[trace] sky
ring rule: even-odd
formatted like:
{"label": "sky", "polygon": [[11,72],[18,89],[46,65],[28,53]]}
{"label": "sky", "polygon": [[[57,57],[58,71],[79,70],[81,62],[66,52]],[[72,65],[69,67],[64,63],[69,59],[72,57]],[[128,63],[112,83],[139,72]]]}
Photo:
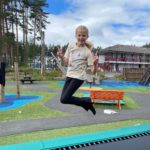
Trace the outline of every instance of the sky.
{"label": "sky", "polygon": [[147,43],[150,43],[150,18],[149,20],[150,12],[150,0],[133,0],[135,1],[129,0],[47,0],[49,6],[44,10],[50,13],[48,19],[49,23],[45,31],[45,43],[49,45],[52,44],[56,45],[58,44],[62,46],[68,43],[75,41],[75,28],[79,25],[84,25],[88,27],[89,31],[89,40],[94,44],[94,48],[99,46],[104,48],[118,44],[142,46]]}

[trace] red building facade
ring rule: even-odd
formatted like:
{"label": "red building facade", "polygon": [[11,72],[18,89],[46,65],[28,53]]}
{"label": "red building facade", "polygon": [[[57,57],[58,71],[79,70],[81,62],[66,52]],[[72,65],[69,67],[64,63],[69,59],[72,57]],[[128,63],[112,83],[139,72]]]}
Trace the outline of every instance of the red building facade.
{"label": "red building facade", "polygon": [[[103,57],[104,60],[103,65],[99,59],[99,67],[103,68],[104,71],[113,71],[122,72],[123,68],[146,68],[150,67],[150,48],[145,48],[133,46],[123,45],[117,45],[110,47],[100,50],[100,56],[104,56]],[[98,58],[101,59],[101,57]]]}

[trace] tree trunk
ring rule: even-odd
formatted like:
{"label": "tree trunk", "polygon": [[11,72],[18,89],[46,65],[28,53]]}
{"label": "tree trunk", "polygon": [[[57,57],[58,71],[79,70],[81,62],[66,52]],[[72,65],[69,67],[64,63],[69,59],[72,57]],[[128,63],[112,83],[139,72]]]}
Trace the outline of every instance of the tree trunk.
{"label": "tree trunk", "polygon": [[0,0],[0,15],[1,13],[0,18],[0,57],[3,57],[4,55],[4,4],[3,0]]}
{"label": "tree trunk", "polygon": [[36,20],[37,20],[35,15],[34,26],[34,31],[33,44],[33,52],[35,52],[35,48],[36,36]]}
{"label": "tree trunk", "polygon": [[28,50],[29,52],[28,48],[29,50],[28,41],[28,8],[26,8],[25,11],[25,64],[28,64]]}
{"label": "tree trunk", "polygon": [[[18,14],[16,10],[15,14],[16,22],[15,21],[16,25],[16,60],[15,61],[19,63],[19,49],[18,36]],[[17,1],[15,0],[15,5],[17,8]]]}
{"label": "tree trunk", "polygon": [[41,31],[41,76],[44,76],[45,72],[45,60],[44,57],[45,59],[45,54],[44,41],[44,36],[45,36],[43,31]]}

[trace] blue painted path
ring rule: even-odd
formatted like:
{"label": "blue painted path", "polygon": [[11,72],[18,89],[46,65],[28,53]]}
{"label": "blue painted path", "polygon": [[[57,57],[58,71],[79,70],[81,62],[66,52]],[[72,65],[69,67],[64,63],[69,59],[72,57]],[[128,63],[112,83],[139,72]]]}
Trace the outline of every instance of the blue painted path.
{"label": "blue painted path", "polygon": [[[146,86],[142,85],[137,82],[122,81],[110,80],[103,80],[99,83],[101,84],[92,85],[92,87],[96,87],[107,88],[116,88],[114,89],[120,88],[118,89],[123,88],[127,88],[131,87],[138,88],[149,88],[150,86]],[[59,81],[59,83],[62,87],[64,85],[64,81]],[[83,84],[83,86],[90,86],[90,84]]]}
{"label": "blue painted path", "polygon": [[42,99],[42,96],[35,95],[31,95],[27,94],[25,96],[25,94],[20,96],[20,98],[17,98],[16,94],[6,94],[4,98],[4,100],[1,104],[0,102],[0,111],[8,110],[11,109],[15,108],[20,107],[30,102],[36,101]]}

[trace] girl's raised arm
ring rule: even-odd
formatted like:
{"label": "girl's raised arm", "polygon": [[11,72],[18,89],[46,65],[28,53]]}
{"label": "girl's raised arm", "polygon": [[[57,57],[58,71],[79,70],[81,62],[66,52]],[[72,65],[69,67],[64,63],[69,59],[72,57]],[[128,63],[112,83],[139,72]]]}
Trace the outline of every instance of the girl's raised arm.
{"label": "girl's raised arm", "polygon": [[61,58],[62,61],[66,64],[68,64],[68,58],[64,57],[64,55],[62,49],[58,48],[57,52],[57,56],[60,58]]}

